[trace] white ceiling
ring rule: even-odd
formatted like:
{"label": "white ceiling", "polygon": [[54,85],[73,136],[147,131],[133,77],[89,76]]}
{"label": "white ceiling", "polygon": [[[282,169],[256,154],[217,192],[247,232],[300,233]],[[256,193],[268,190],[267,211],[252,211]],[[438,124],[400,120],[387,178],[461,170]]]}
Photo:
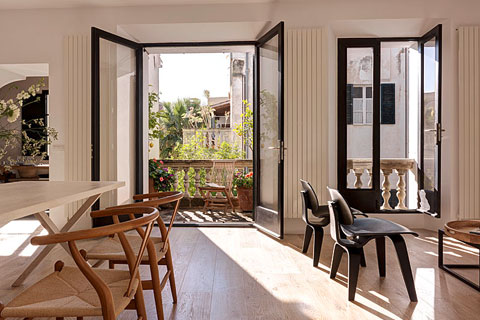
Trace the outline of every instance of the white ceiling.
{"label": "white ceiling", "polygon": [[269,29],[272,23],[263,21],[261,22],[256,21],[254,22],[232,22],[210,23],[182,23],[160,24],[140,24],[120,25],[119,29],[128,35],[137,42],[146,43],[184,42],[206,42],[229,41],[255,41],[265,32]]}
{"label": "white ceiling", "polygon": [[273,0],[0,0],[0,9],[30,9],[53,8],[68,8],[91,7],[110,7],[133,6],[144,6],[167,5],[185,5],[220,4],[247,3],[265,3],[275,1]]}

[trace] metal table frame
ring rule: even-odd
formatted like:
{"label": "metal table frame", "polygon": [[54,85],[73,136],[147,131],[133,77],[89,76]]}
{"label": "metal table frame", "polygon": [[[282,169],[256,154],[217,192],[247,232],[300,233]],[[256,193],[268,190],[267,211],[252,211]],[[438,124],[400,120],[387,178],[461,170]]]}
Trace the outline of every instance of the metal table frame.
{"label": "metal table frame", "polygon": [[[480,254],[479,256],[479,264],[444,264],[443,245],[443,239],[445,235],[444,230],[440,229],[438,231],[438,267],[478,291],[480,291]],[[479,269],[479,283],[476,283],[456,272],[452,269]],[[480,245],[470,243],[462,241],[457,239],[459,241],[463,243],[471,246],[475,248],[479,249],[479,254],[480,252]]]}

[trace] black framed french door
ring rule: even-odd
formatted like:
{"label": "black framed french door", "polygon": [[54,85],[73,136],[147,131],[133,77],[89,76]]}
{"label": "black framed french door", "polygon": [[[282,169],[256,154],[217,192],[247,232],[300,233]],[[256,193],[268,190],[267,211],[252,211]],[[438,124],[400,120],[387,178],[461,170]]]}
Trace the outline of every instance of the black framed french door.
{"label": "black framed french door", "polygon": [[[377,211],[380,206],[379,201],[379,196],[381,192],[380,177],[380,41],[376,39],[338,39],[338,119],[337,180],[339,190],[351,206],[367,212]],[[368,96],[371,101],[371,124],[365,126],[363,135],[355,134],[348,130],[348,126],[354,122],[355,111],[356,107],[354,98],[358,96],[362,98]],[[357,145],[362,145],[363,153],[360,159],[364,163],[361,167],[362,173],[365,169],[371,174],[370,182],[360,187],[356,184],[350,187],[347,181],[348,173],[353,166],[353,148]],[[356,68],[349,69],[349,62],[356,56],[363,56],[363,64]],[[366,87],[371,88],[370,93],[367,92]],[[360,84],[353,87],[353,83]]]}
{"label": "black framed french door", "polygon": [[280,22],[257,41],[256,45],[255,84],[254,137],[254,175],[255,179],[254,188],[254,211],[255,225],[258,229],[276,237],[283,238],[284,228],[284,214],[283,210],[284,196],[284,112],[284,23]]}
{"label": "black framed french door", "polygon": [[92,27],[91,32],[91,51],[92,55],[91,122],[92,165],[91,176],[92,181],[108,180],[113,179],[127,182],[126,186],[117,190],[116,194],[108,194],[97,203],[96,207],[102,206],[102,200],[107,205],[115,204],[116,200],[121,201],[136,193],[143,193],[143,65],[143,49],[142,45],[108,32]]}
{"label": "black framed french door", "polygon": [[[401,38],[360,38],[338,39],[338,113],[337,180],[339,189],[351,206],[367,212],[383,212],[393,210],[397,212],[421,212],[440,217],[441,167],[441,139],[443,129],[441,123],[441,24],[421,37]],[[413,191],[406,190],[406,181],[409,169],[415,174],[415,185],[409,184]],[[409,98],[408,104],[398,97],[405,91],[402,86],[405,82],[410,94],[418,99]],[[390,183],[388,176],[398,174],[396,186]],[[414,201],[407,207],[405,203],[407,192]],[[393,194],[396,198],[394,206],[390,201]],[[392,52],[395,52],[396,60],[392,63]],[[402,145],[396,149],[388,147]],[[410,163],[407,168],[403,166]]]}
{"label": "black framed french door", "polygon": [[442,62],[442,26],[438,25],[419,39],[419,49],[421,56],[421,75],[420,80],[421,86],[420,103],[421,107],[420,116],[420,142],[419,185],[419,211],[427,213],[440,218],[441,208],[441,154],[442,132],[443,132],[441,118],[442,109],[441,98]]}

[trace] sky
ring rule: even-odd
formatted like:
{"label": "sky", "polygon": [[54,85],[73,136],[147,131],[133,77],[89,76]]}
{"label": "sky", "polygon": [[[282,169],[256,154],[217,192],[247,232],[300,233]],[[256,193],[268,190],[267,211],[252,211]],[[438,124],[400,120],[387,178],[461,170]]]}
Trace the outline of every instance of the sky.
{"label": "sky", "polygon": [[229,53],[188,53],[186,54],[161,54],[163,65],[159,70],[159,81],[160,101],[165,102],[172,102],[185,97],[201,99],[203,104],[207,104],[207,100],[204,96],[204,89],[210,90],[210,97],[228,97],[230,89],[230,64]]}

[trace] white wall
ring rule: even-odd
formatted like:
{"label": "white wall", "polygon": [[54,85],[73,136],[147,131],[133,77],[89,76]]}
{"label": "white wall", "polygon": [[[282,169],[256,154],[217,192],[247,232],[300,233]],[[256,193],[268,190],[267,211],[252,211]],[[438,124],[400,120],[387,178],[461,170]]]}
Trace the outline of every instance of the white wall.
{"label": "white wall", "polygon": [[[453,1],[423,0],[425,1],[407,0],[396,2],[380,0],[362,1],[331,1],[323,0],[314,2],[306,1],[291,3],[278,3],[190,6],[129,7],[117,8],[26,10],[0,11],[0,38],[2,42],[2,52],[0,56],[0,63],[48,63],[50,67],[51,111],[51,125],[60,132],[59,140],[52,146],[51,175],[52,180],[63,180],[65,176],[64,147],[65,141],[65,88],[62,43],[64,36],[74,34],[89,35],[91,25],[115,32],[118,25],[127,24],[203,22],[248,21],[276,21],[285,20],[287,28],[297,28],[326,26],[331,36],[328,60],[330,64],[328,69],[330,110],[334,111],[335,83],[335,62],[336,48],[334,36],[418,36],[439,22],[444,24],[443,45],[443,112],[445,133],[443,142],[442,203],[443,218],[439,220],[424,217],[426,227],[433,229],[456,217],[458,206],[457,192],[458,152],[457,142],[458,138],[457,89],[456,26],[480,23],[480,2],[475,0]],[[328,151],[329,158],[329,177],[331,185],[335,183],[335,172],[336,143],[330,138]],[[335,133],[334,114],[329,113],[330,132]]]}

